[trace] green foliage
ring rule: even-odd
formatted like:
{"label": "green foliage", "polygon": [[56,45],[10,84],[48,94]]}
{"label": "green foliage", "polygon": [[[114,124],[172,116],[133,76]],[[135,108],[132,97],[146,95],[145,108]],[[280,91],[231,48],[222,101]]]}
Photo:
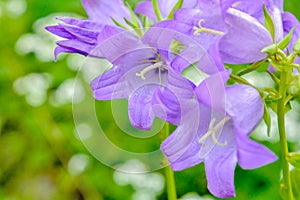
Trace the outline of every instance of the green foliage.
{"label": "green foliage", "polygon": [[[68,67],[71,62],[79,63],[70,56],[60,56],[57,62],[52,61],[52,52],[54,48],[54,41],[49,39],[53,36],[44,31],[44,27],[38,27],[38,33],[34,26],[35,22],[53,13],[61,13],[60,15],[79,15],[86,17],[80,1],[69,0],[65,1],[55,0],[49,1],[27,0],[27,10],[20,17],[10,17],[3,6],[8,0],[0,2],[2,14],[0,18],[0,57],[0,164],[0,200],[14,199],[19,200],[46,199],[87,199],[124,200],[131,199],[135,189],[129,185],[121,186],[116,183],[113,178],[115,170],[108,167],[101,163],[88,152],[76,134],[72,110],[72,106],[70,102],[58,105],[52,104],[52,99],[65,81],[76,77],[77,71]],[[248,171],[242,170],[238,167],[235,177],[237,193],[237,200],[250,200],[279,199],[279,193],[277,187],[279,178],[280,162],[256,170]],[[126,150],[134,152],[148,152],[158,149],[160,144],[159,134],[144,140],[139,140],[126,134],[118,127],[112,115],[111,102],[104,102],[96,101],[95,106],[99,121],[108,138],[117,146]],[[175,173],[179,197],[189,192],[196,192],[202,195],[208,195],[203,164],[189,169]],[[21,84],[20,96],[16,90],[16,81],[33,73],[42,77],[44,82],[48,81],[43,74],[50,77],[49,86],[45,91],[45,101],[38,105],[33,105],[27,102],[31,95],[21,93],[26,84]],[[44,42],[50,46],[50,60],[42,60],[39,55],[32,51],[26,52],[18,52],[17,44],[25,35],[37,37],[42,40],[25,42],[25,48],[35,43],[36,48],[40,47],[38,52],[46,54],[48,50],[40,44]],[[86,158],[88,162],[85,169],[79,172],[73,172],[70,160],[79,156]],[[297,0],[290,0],[285,2],[289,10],[299,15],[299,4]],[[195,72],[192,67],[187,74],[197,80],[203,78],[201,73]],[[279,155],[279,147],[273,144],[265,143]],[[122,115],[126,116],[126,102],[121,102]],[[139,0],[127,0],[133,9]],[[164,193],[157,198],[162,200],[166,199],[166,194]],[[134,134],[147,134],[147,132],[134,132]],[[238,69],[232,69],[236,72],[240,71],[244,66]],[[56,23],[54,14],[52,24]],[[134,129],[128,124],[128,129]],[[41,87],[36,84],[34,88]],[[91,95],[88,91],[85,95]],[[161,123],[158,119],[156,123]]]}

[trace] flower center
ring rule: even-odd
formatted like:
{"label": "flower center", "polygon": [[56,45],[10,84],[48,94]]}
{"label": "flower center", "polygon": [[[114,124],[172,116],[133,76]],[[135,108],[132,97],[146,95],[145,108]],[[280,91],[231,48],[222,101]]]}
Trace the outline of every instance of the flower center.
{"label": "flower center", "polygon": [[201,33],[205,33],[217,35],[222,35],[225,33],[217,30],[216,30],[208,28],[203,27],[202,24],[202,23],[206,20],[202,19],[200,21],[199,19],[198,26],[199,27],[195,26],[193,27],[194,31],[194,35],[197,36],[201,35],[199,34]]}
{"label": "flower center", "polygon": [[225,125],[225,123],[229,121],[231,119],[228,117],[226,117],[219,121],[219,123],[215,125],[216,121],[216,118],[213,118],[210,123],[209,125],[209,129],[207,133],[206,133],[200,138],[198,142],[201,144],[204,144],[204,141],[210,136],[212,136],[213,141],[218,145],[221,146],[225,146],[227,145],[227,141],[226,141],[223,143],[221,143],[219,142],[217,137],[216,136],[217,132]]}
{"label": "flower center", "polygon": [[165,62],[161,60],[161,55],[158,54],[156,58],[153,60],[146,60],[139,62],[142,63],[155,63],[151,65],[142,70],[140,73],[136,73],[136,77],[137,76],[141,77],[141,79],[146,80],[146,79],[145,75],[149,72],[153,70],[157,70],[160,82],[160,85],[162,85],[162,73],[168,70],[168,68]]}

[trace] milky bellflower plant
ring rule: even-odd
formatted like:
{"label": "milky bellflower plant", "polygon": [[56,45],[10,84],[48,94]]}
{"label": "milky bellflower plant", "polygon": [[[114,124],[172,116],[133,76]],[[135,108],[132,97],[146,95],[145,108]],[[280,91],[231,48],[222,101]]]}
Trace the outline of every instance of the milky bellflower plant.
{"label": "milky bellflower plant", "polygon": [[[81,0],[89,18],[82,20],[65,17],[58,17],[64,23],[47,27],[47,30],[65,39],[56,43],[55,57],[62,52],[80,54],[105,59],[112,63],[112,67],[91,82],[91,86],[95,98],[99,100],[128,99],[128,111],[131,124],[138,129],[150,130],[155,116],[177,126],[176,130],[162,143],[161,147],[173,170],[182,170],[204,161],[209,190],[214,195],[221,198],[235,197],[234,182],[234,173],[237,162],[243,169],[253,169],[273,162],[278,158],[265,147],[248,137],[263,117],[269,128],[270,122],[267,106],[272,106],[278,117],[278,127],[281,139],[283,171],[283,194],[285,199],[293,199],[288,159],[288,152],[285,134],[284,116],[290,102],[300,94],[299,74],[300,66],[295,62],[300,53],[300,30],[298,20],[291,14],[283,11],[283,0],[173,0],[165,1],[161,0],[143,1],[138,4],[134,11],[121,0],[106,1],[102,0]],[[241,74],[234,74],[224,68],[224,64],[237,64],[254,63],[262,60],[270,62],[281,76],[269,73],[278,88],[258,88],[243,78]],[[167,166],[168,200],[177,200],[174,181],[171,168]],[[239,84],[225,86],[228,79]],[[256,69],[256,65],[247,70],[243,74]],[[165,135],[169,134],[168,123],[165,130]],[[203,80],[203,76],[209,77]],[[292,84],[295,88],[291,89]]]}
{"label": "milky bellflower plant", "polygon": [[[249,139],[249,135],[261,120],[263,115],[263,104],[259,93],[252,87],[245,85],[224,86],[229,75],[227,71],[211,76],[205,80],[195,89],[197,101],[192,101],[185,105],[189,107],[183,117],[182,123],[177,128],[171,136],[162,143],[161,148],[167,157],[174,171],[182,170],[204,162],[208,184],[208,188],[212,194],[220,198],[235,197],[234,182],[234,172],[237,162],[244,169],[252,169],[257,168],[275,161],[277,158],[272,152],[262,145]],[[194,111],[198,106],[198,112]]]}
{"label": "milky bellflower plant", "polygon": [[[282,11],[282,2],[269,0],[260,1],[244,0],[203,0],[198,2],[194,8],[186,8],[175,11],[174,16],[174,20],[167,21],[154,25],[160,27],[171,28],[177,31],[187,34],[196,40],[200,40],[200,44],[204,44],[202,38],[205,37],[204,41],[208,42],[213,40],[206,38],[210,35],[210,37],[218,35],[222,36],[219,41],[219,51],[223,62],[230,64],[241,64],[257,62],[267,57],[267,54],[261,52],[262,49],[270,45],[283,39],[283,37],[289,33],[294,25],[296,30],[293,35],[293,39],[290,45],[293,46],[299,36],[300,27],[299,24],[293,15]],[[264,25],[264,15],[263,8],[264,4],[274,22],[274,39],[273,37]]]}
{"label": "milky bellflower plant", "polygon": [[[131,26],[134,24],[140,25],[140,21],[122,4],[117,8],[117,3],[121,3],[120,1],[112,1],[112,4],[107,4],[101,1],[89,1],[87,0],[82,2],[90,17],[90,20],[80,20],[65,18],[58,18],[66,23],[48,27],[47,30],[66,39],[58,42],[58,46],[55,52],[55,56],[62,52],[77,53],[106,59],[112,63],[113,67],[97,78],[90,84],[94,92],[94,97],[99,100],[128,99],[129,103],[128,110],[131,123],[136,128],[147,130],[151,129],[155,115],[171,123],[178,125],[180,120],[180,110],[172,109],[165,109],[166,114],[154,110],[154,106],[159,107],[156,102],[162,102],[159,100],[155,100],[159,90],[168,90],[168,86],[172,83],[181,80],[181,82],[190,82],[177,73],[176,67],[173,70],[170,64],[175,55],[169,54],[163,49],[158,49],[150,43],[154,37],[148,35],[141,38],[133,32],[126,30],[124,23]],[[198,53],[208,58],[206,62],[210,65],[211,60],[204,48],[200,47]],[[105,8],[111,9],[112,16],[109,18],[107,14],[100,12]],[[132,19],[132,23],[127,20],[128,16]],[[105,20],[104,22],[101,15],[105,15]],[[116,20],[120,20],[123,24],[120,23]],[[193,87],[191,82],[190,87]],[[155,109],[160,111],[162,109]]]}

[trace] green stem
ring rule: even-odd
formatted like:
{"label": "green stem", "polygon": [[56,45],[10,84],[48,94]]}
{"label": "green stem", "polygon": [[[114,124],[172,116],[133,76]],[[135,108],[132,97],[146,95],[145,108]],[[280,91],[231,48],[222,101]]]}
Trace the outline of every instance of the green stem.
{"label": "green stem", "polygon": [[262,63],[263,65],[266,61],[266,59],[262,60],[258,62],[254,63],[245,69],[237,73],[237,76],[241,76],[253,71],[262,66]]}
{"label": "green stem", "polygon": [[279,91],[281,95],[282,98],[278,101],[277,109],[277,113],[278,127],[280,138],[282,157],[283,177],[284,183],[284,187],[282,187],[285,192],[283,193],[286,193],[289,200],[294,200],[293,196],[291,180],[290,172],[289,168],[289,164],[287,160],[288,152],[288,146],[286,137],[285,126],[285,101],[286,93],[287,87],[286,89],[287,73],[285,72],[281,72],[280,76],[280,80]]}
{"label": "green stem", "polygon": [[[165,168],[165,172],[166,180],[167,190],[168,200],[177,200],[177,196],[175,182],[174,173],[170,165],[169,165]],[[169,125],[170,124],[166,123],[164,129],[164,138],[166,138],[169,136],[170,130]]]}

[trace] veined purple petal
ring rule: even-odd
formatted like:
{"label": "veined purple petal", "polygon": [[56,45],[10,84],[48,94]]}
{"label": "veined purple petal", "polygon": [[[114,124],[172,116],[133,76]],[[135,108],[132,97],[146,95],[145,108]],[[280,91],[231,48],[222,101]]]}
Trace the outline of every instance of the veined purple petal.
{"label": "veined purple petal", "polygon": [[78,53],[86,56],[90,54],[95,57],[100,57],[96,54],[89,53],[95,48],[97,41],[98,36],[102,29],[103,29],[104,25],[99,24],[86,20],[79,20],[65,17],[57,18],[65,23],[53,26],[49,26],[45,29],[54,34],[67,39],[56,43],[62,48],[55,49],[55,59],[58,54],[63,52],[74,53]]}
{"label": "veined purple petal", "polygon": [[222,113],[226,112],[225,111],[225,95],[226,97],[225,89],[225,85],[229,77],[230,73],[230,71],[223,71],[210,76],[201,83],[195,90],[198,101],[204,104],[213,108]]}
{"label": "veined purple petal", "polygon": [[154,93],[158,86],[156,84],[152,84],[152,85],[148,84],[141,87],[136,90],[130,95],[129,100],[128,106],[129,118],[132,125],[136,128],[144,130],[150,130],[154,119],[154,115],[152,109],[152,100]]}
{"label": "veined purple petal", "polygon": [[242,134],[237,134],[236,141],[237,139],[238,155],[237,153],[238,158],[238,162],[240,166],[244,169],[253,169],[258,168],[273,162],[277,160],[277,156],[272,152],[264,146],[250,139],[246,135]]}
{"label": "veined purple petal", "polygon": [[247,135],[251,134],[251,133],[261,120],[263,115],[264,109],[262,100],[260,95],[257,90],[252,87],[246,85],[240,84],[235,85],[226,87],[226,112],[233,120],[235,128],[238,132]]}
{"label": "veined purple petal", "polygon": [[115,27],[110,26],[106,26],[99,35],[98,39],[98,43],[97,47],[93,50],[92,54],[100,55],[115,65],[122,67],[130,68],[147,62],[151,58],[155,58],[155,53],[152,48],[144,44],[139,37],[128,31],[123,30]]}
{"label": "veined purple petal", "polygon": [[115,25],[113,21],[112,22],[111,17],[115,19],[117,21],[122,24],[127,25],[125,21],[124,22],[124,18],[127,18],[131,22],[131,18],[130,13],[128,9],[124,4],[123,0],[109,0],[111,1],[103,0],[82,0],[82,3],[90,19],[99,23],[110,25]]}
{"label": "veined purple petal", "polygon": [[260,52],[263,48],[272,44],[272,39],[269,33],[264,26],[259,23],[256,19],[247,14],[232,8],[227,9],[226,22],[228,26],[228,30],[227,34],[222,37],[220,43],[220,50],[222,58],[225,63],[237,64],[248,63],[256,62],[265,58],[266,54]]}
{"label": "veined purple petal", "polygon": [[78,39],[87,43],[91,44],[95,44],[97,42],[97,38],[101,29],[97,30],[98,31],[92,30],[91,30],[75,26],[69,25],[62,25],[66,31],[73,35]]}
{"label": "veined purple petal", "polygon": [[57,46],[54,51],[54,57],[56,61],[58,56],[60,53],[79,53],[75,50],[66,48],[58,46]]}
{"label": "veined purple petal", "polygon": [[140,64],[133,67],[125,67],[115,66],[110,69],[92,81],[91,85],[94,95],[95,99],[102,100],[123,99],[121,98],[127,99],[132,93],[145,85],[151,85],[155,84],[158,86],[159,82],[162,81],[162,84],[165,84],[166,80],[165,74],[162,74],[160,81],[159,76],[155,70],[150,71],[145,74],[145,80],[135,74],[139,73],[150,64]]}
{"label": "veined purple petal", "polygon": [[153,6],[151,1],[141,1],[143,2],[139,2],[136,6],[134,12],[135,10],[135,13],[144,15],[148,17],[148,18],[152,20],[156,20],[156,16],[154,11]]}
{"label": "veined purple petal", "polygon": [[173,92],[171,92],[167,87],[163,87],[157,89],[152,99],[153,111],[157,117],[163,120],[173,124],[178,125],[180,124],[181,117],[181,113],[180,104],[178,99]]}
{"label": "veined purple petal", "polygon": [[231,122],[228,122],[223,126],[221,135],[218,141],[222,143],[226,142],[227,144],[225,146],[215,145],[205,160],[205,168],[209,191],[215,196],[221,198],[235,197],[234,180],[234,173],[237,161],[236,148],[236,142],[234,130],[233,126]]}
{"label": "veined purple petal", "polygon": [[[182,107],[186,111],[183,113],[181,125],[177,127],[177,128],[161,145],[161,149],[167,157],[171,165],[172,169],[176,171],[184,169],[193,166],[204,160],[199,158],[198,153],[200,146],[198,142],[197,138],[199,138],[197,133],[198,133],[199,126],[204,127],[203,129],[207,129],[210,119],[205,116],[210,114],[210,109],[207,107],[200,108],[198,102],[194,101],[189,100],[189,101],[180,102]],[[199,121],[201,116],[201,122]]]}
{"label": "veined purple petal", "polygon": [[62,24],[58,24],[58,25],[51,26],[47,26],[46,29],[48,31],[60,37],[62,37],[68,39],[75,39],[76,37],[67,31]]}
{"label": "veined purple petal", "polygon": [[293,33],[291,41],[289,45],[289,49],[291,53],[293,50],[294,45],[300,36],[300,26],[299,22],[296,17],[292,14],[288,12],[284,12],[283,14],[282,12],[283,27],[285,35],[287,35],[294,26],[295,28],[294,33]]}
{"label": "veined purple petal", "polygon": [[192,98],[194,94],[193,89],[195,87],[194,84],[189,81],[176,72],[169,68],[168,71],[168,81],[165,87],[160,87],[158,90],[157,89],[152,102],[154,107],[153,109],[156,116],[168,122],[176,125],[180,125],[181,119],[181,113],[184,111],[182,107],[181,102],[182,101],[188,100]]}
{"label": "veined purple petal", "polygon": [[123,77],[124,73],[119,67],[114,67],[109,70],[92,81],[90,85],[92,90],[93,90],[94,98],[98,100],[106,100],[119,99],[128,98],[131,92],[129,87],[128,86],[128,81]]}
{"label": "veined purple petal", "polygon": [[[71,40],[66,40],[58,41],[57,44],[65,49],[69,49],[73,51],[74,53],[78,53],[86,56],[90,54],[90,53],[95,47],[95,45],[88,44],[84,42],[74,39],[69,39]],[[57,57],[57,54],[56,55]]]}
{"label": "veined purple petal", "polygon": [[222,151],[221,154],[215,155],[214,155],[205,161],[205,167],[208,186],[209,191],[215,196],[221,198],[228,198],[233,197],[235,196],[234,181],[234,173],[237,161],[236,154],[235,156],[234,150],[229,150],[231,151]]}
{"label": "veined purple petal", "polygon": [[89,20],[83,19],[85,20],[79,19],[78,19],[67,17],[59,17],[55,18],[67,24],[83,28],[91,30],[101,30],[103,26],[103,24]]}

